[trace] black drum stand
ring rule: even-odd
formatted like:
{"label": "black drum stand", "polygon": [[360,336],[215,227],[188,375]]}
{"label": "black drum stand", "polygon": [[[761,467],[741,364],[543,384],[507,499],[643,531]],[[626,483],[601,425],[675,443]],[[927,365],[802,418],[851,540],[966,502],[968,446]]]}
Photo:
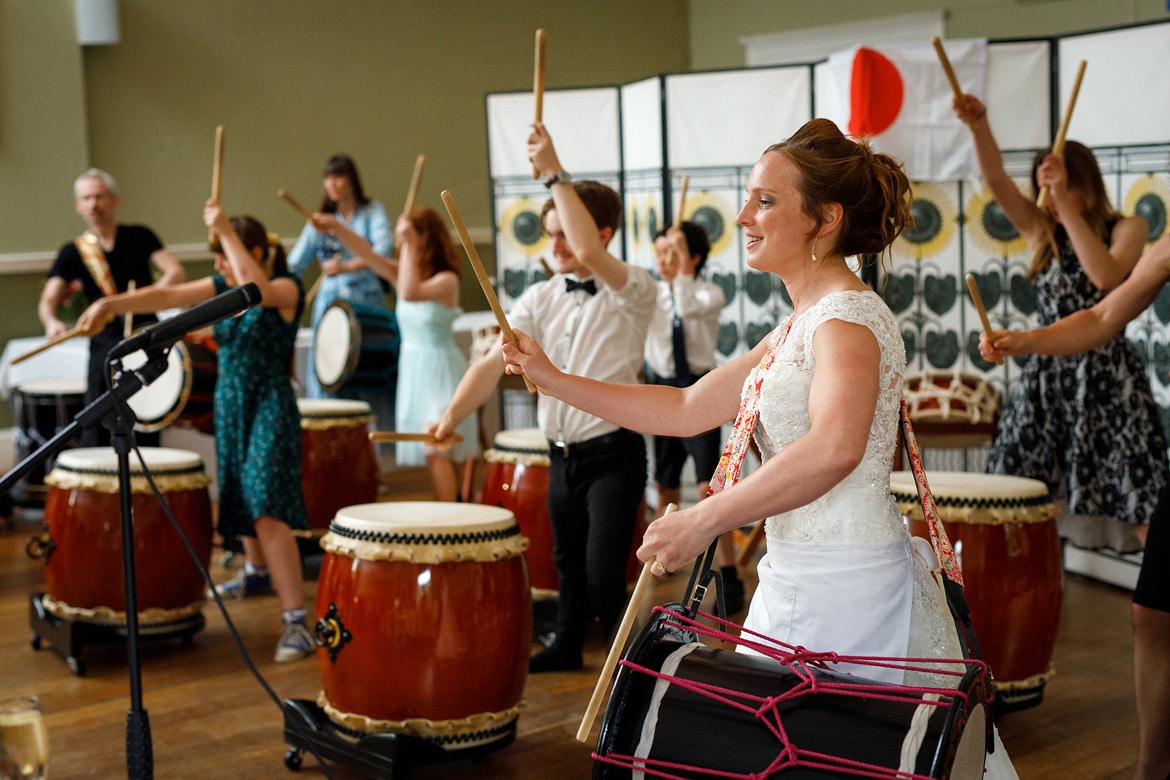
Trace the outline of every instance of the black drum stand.
{"label": "black drum stand", "polygon": [[[81,650],[88,645],[126,644],[127,639],[127,628],[124,622],[108,622],[87,620],[54,615],[45,608],[42,593],[33,593],[30,597],[30,641],[34,650],[42,650],[42,642],[47,639],[52,649],[62,657],[70,670],[76,676],[83,676],[86,672]],[[164,623],[140,623],[140,636],[142,640],[178,639],[185,642],[204,627],[205,620],[201,612]]]}
{"label": "black drum stand", "polygon": [[283,707],[285,721],[284,740],[290,747],[283,758],[286,768],[295,771],[300,769],[306,748],[326,760],[335,761],[370,777],[385,780],[402,780],[409,777],[410,768],[468,760],[509,745],[515,739],[515,723],[511,724],[510,732],[505,738],[477,748],[449,751],[426,739],[392,732],[360,733],[342,727],[333,722],[316,702],[302,699],[285,699]]}

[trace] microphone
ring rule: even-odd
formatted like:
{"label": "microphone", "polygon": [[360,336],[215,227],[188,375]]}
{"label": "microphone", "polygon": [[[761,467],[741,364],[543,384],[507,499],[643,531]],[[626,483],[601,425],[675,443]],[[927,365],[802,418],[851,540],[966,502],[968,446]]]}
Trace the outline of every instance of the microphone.
{"label": "microphone", "polygon": [[256,283],[249,283],[242,286],[232,288],[177,315],[157,323],[118,343],[108,353],[107,360],[120,358],[139,350],[168,347],[191,332],[216,323],[260,303],[262,296]]}

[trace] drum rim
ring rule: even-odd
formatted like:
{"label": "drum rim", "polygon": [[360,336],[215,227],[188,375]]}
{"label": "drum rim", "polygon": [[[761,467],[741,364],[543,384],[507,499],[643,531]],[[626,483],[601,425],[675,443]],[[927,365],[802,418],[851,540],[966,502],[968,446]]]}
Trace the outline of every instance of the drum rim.
{"label": "drum rim", "polygon": [[[54,468],[72,473],[102,475],[117,475],[117,453],[110,447],[82,447],[61,450],[57,455]],[[152,473],[159,472],[170,475],[204,470],[203,457],[193,451],[170,447],[139,447],[147,467]],[[88,466],[70,461],[85,460],[89,455],[98,453],[102,456],[96,465]],[[136,457],[130,457],[131,472],[137,475],[142,475],[142,465]],[[162,461],[150,462],[161,457]]]}
{"label": "drum rim", "polygon": [[139,420],[135,426],[137,430],[144,432],[154,432],[170,426],[181,416],[189,400],[193,386],[193,380],[192,359],[184,341],[180,340],[173,345],[173,349],[178,356],[183,375],[183,382],[177,399],[172,409],[161,417],[153,420]]}
{"label": "drum rim", "polygon": [[[12,395],[15,399],[17,395],[33,398],[60,398],[70,396],[84,396],[88,388],[88,380],[84,377],[48,377],[41,379],[28,380],[12,387]],[[45,389],[39,392],[32,388],[42,385]],[[71,388],[63,392],[60,387]]]}
{"label": "drum rim", "polygon": [[[361,332],[357,325],[357,318],[355,310],[348,301],[340,298],[330,303],[322,314],[314,331],[313,348],[314,355],[313,366],[314,375],[322,389],[327,392],[335,392],[343,387],[349,381],[356,370],[361,349]],[[318,370],[318,355],[320,354],[318,340],[321,325],[329,311],[334,308],[339,308],[344,311],[349,335],[349,351],[344,364],[336,379],[328,381],[323,381]]]}

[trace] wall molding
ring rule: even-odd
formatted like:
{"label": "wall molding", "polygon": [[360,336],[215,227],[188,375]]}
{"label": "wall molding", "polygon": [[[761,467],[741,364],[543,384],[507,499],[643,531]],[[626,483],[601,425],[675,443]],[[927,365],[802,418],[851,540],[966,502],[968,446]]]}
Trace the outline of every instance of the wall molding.
{"label": "wall molding", "polygon": [[[56,256],[57,250],[9,253],[0,254],[0,275],[34,274],[47,272]],[[209,261],[213,258],[205,242],[172,244],[166,246],[181,262],[194,261]],[[492,229],[488,227],[468,228],[472,240],[476,246],[491,246],[494,234]],[[291,248],[296,239],[281,239],[287,251]]]}

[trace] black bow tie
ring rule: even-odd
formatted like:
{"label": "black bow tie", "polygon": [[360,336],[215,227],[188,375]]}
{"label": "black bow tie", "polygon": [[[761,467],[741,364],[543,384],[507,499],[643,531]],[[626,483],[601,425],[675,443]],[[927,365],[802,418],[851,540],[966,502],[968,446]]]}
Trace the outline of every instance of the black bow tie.
{"label": "black bow tie", "polygon": [[584,281],[580,281],[566,276],[566,291],[570,293],[578,289],[584,290],[590,295],[596,295],[597,289],[594,280],[590,279]]}

